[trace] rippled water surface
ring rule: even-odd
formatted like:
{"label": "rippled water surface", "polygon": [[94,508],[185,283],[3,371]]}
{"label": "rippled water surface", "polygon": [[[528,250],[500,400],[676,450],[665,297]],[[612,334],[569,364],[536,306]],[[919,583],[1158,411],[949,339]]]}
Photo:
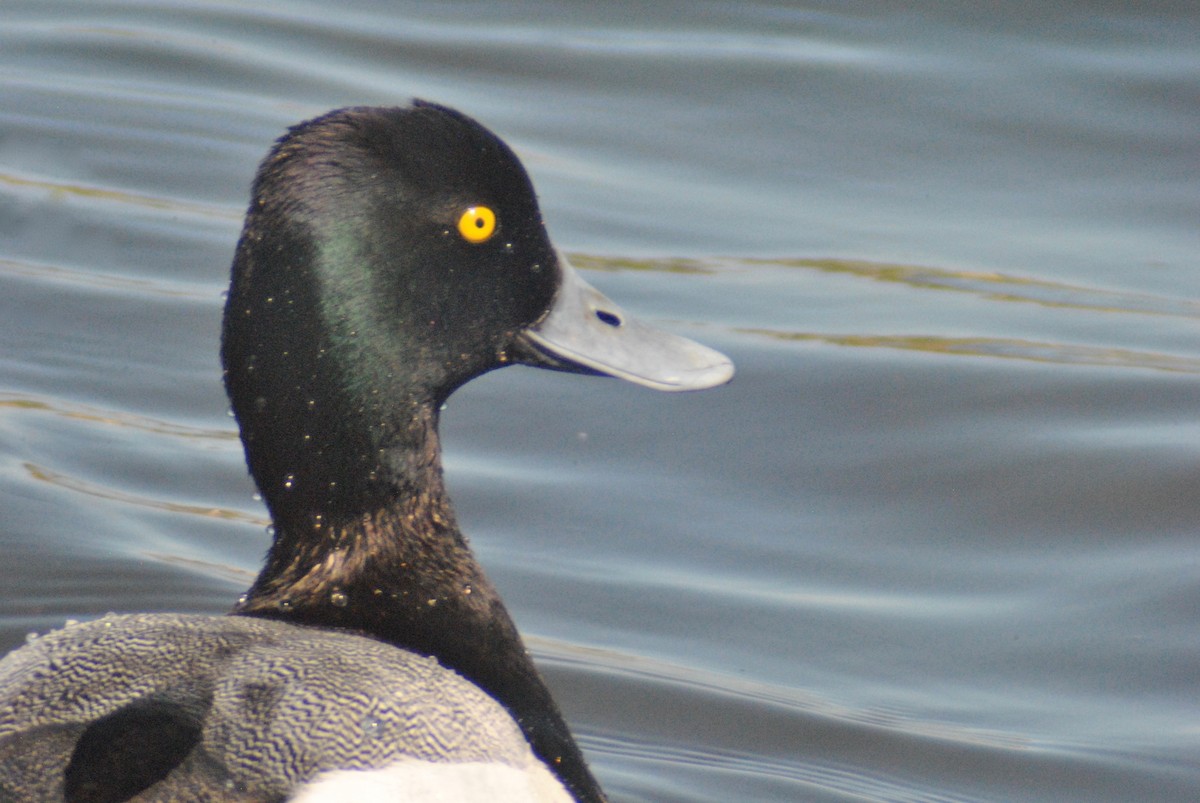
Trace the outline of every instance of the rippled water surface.
{"label": "rippled water surface", "polygon": [[287,125],[340,105],[400,103],[415,94],[462,108],[513,143],[532,172],[553,237],[604,290],[632,310],[732,354],[740,373],[729,388],[684,397],[650,393],[615,382],[509,368],[458,392],[444,415],[448,476],[464,527],[532,645],[602,782],[616,800],[1195,800],[1200,793],[1200,9],[1193,3],[717,3],[75,2],[6,0],[0,21],[0,647],[18,646],[26,634],[113,610],[224,611],[253,577],[268,540],[221,387],[216,350],[222,291],[256,162]]}

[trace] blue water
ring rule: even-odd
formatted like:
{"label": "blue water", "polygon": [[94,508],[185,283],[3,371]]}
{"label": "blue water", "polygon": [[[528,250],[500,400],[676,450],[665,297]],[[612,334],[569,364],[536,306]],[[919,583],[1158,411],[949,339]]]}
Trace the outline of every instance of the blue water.
{"label": "blue water", "polygon": [[530,642],[600,779],[615,800],[1193,800],[1200,796],[1200,11],[1196,3],[713,3],[75,2],[5,0],[0,18],[0,649],[71,619],[129,610],[225,611],[253,576],[267,543],[265,514],[246,475],[215,357],[222,292],[255,165],[285,126],[339,105],[400,103],[414,94],[462,108],[513,143],[532,172],[554,240],[624,307],[732,354],[740,373],[728,389],[678,397],[611,382],[509,368],[463,388],[444,413],[448,477],[463,525]]}

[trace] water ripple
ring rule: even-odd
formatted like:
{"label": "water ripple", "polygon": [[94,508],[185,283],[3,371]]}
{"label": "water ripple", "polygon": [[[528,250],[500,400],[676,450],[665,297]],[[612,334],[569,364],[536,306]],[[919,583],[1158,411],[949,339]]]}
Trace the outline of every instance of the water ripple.
{"label": "water ripple", "polygon": [[1030,303],[1047,307],[1107,312],[1171,315],[1200,319],[1200,301],[1089,287],[993,272],[942,269],[936,267],[835,259],[800,259],[778,260],[749,259],[741,261],[746,265],[779,268],[794,268],[829,274],[842,274],[875,281],[902,284],[916,288],[970,293],[996,301]]}
{"label": "water ripple", "polygon": [[180,502],[157,499],[124,492],[64,474],[26,460],[22,465],[31,478],[73,492],[141,508],[191,516],[222,519],[264,527],[270,522],[266,518],[227,508],[192,505]]}
{"label": "water ripple", "polygon": [[77,402],[58,399],[49,400],[22,394],[0,393],[0,412],[7,410],[22,412],[48,413],[66,419],[91,423],[131,430],[192,440],[214,440],[230,442],[238,440],[238,434],[231,429],[221,429],[184,425],[120,410],[104,409]]}
{"label": "water ripple", "polygon": [[[9,172],[0,174],[0,187],[10,192],[42,193],[54,200],[66,199],[100,204],[109,207],[115,205],[135,207],[144,212],[166,213],[172,216],[184,215],[238,222],[242,215],[242,210],[229,207],[125,191],[73,182],[67,182]],[[112,209],[111,214],[121,214]]]}
{"label": "water ripple", "polygon": [[740,327],[733,330],[745,334],[756,335],[784,341],[808,341],[847,347],[883,348],[960,356],[1023,360],[1028,362],[1144,369],[1191,374],[1200,373],[1200,359],[1118,348],[1034,341],[1014,338],[968,337],[945,337],[929,335],[842,335],[780,331],[776,330]]}

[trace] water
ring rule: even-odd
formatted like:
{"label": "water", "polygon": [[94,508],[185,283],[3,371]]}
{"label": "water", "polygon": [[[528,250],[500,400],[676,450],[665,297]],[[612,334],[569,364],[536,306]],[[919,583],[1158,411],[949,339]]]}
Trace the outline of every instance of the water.
{"label": "water", "polygon": [[1013,5],[914,3],[467,4],[131,3],[8,0],[0,19],[0,648],[22,644],[26,634],[113,610],[225,611],[255,573],[268,538],[220,387],[216,349],[222,291],[255,163],[287,125],[340,105],[397,103],[414,94],[463,108],[513,143],[533,174],[553,236],[604,290],[630,309],[732,354],[740,372],[730,388],[682,397],[651,393],[612,382],[508,368],[465,387],[444,412],[448,476],[464,527],[530,641],[603,784],[616,800],[1193,800],[1200,792],[1200,428],[1196,415],[1200,369],[1200,11],[1190,2]]}

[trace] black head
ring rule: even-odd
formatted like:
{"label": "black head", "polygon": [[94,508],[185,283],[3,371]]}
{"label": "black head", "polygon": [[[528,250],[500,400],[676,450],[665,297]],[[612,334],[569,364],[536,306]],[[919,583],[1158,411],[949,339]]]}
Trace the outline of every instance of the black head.
{"label": "black head", "polygon": [[407,108],[345,108],[297,126],[278,142],[260,168],[235,264],[225,334],[230,339],[246,328],[270,336],[311,336],[314,332],[279,332],[277,327],[238,320],[239,309],[286,300],[270,291],[295,292],[310,284],[316,308],[308,310],[308,326],[321,328],[334,348],[354,353],[382,350],[405,357],[409,370],[404,378],[413,393],[444,397],[456,386],[493,365],[507,341],[547,312],[557,285],[554,251],[544,228],[531,182],[508,146],[476,122],[453,110],[419,101]]}
{"label": "black head", "polygon": [[261,165],[234,263],[224,325],[222,354],[230,397],[243,433],[249,464],[274,514],[281,512],[271,499],[280,493],[319,504],[300,506],[334,513],[343,505],[357,507],[334,482],[389,473],[387,451],[407,438],[417,411],[435,409],[458,385],[506,361],[515,336],[546,315],[560,282],[555,258],[528,175],[507,145],[472,119],[447,108],[419,101],[404,108],[354,108],[336,111],[295,127],[278,142]]}

